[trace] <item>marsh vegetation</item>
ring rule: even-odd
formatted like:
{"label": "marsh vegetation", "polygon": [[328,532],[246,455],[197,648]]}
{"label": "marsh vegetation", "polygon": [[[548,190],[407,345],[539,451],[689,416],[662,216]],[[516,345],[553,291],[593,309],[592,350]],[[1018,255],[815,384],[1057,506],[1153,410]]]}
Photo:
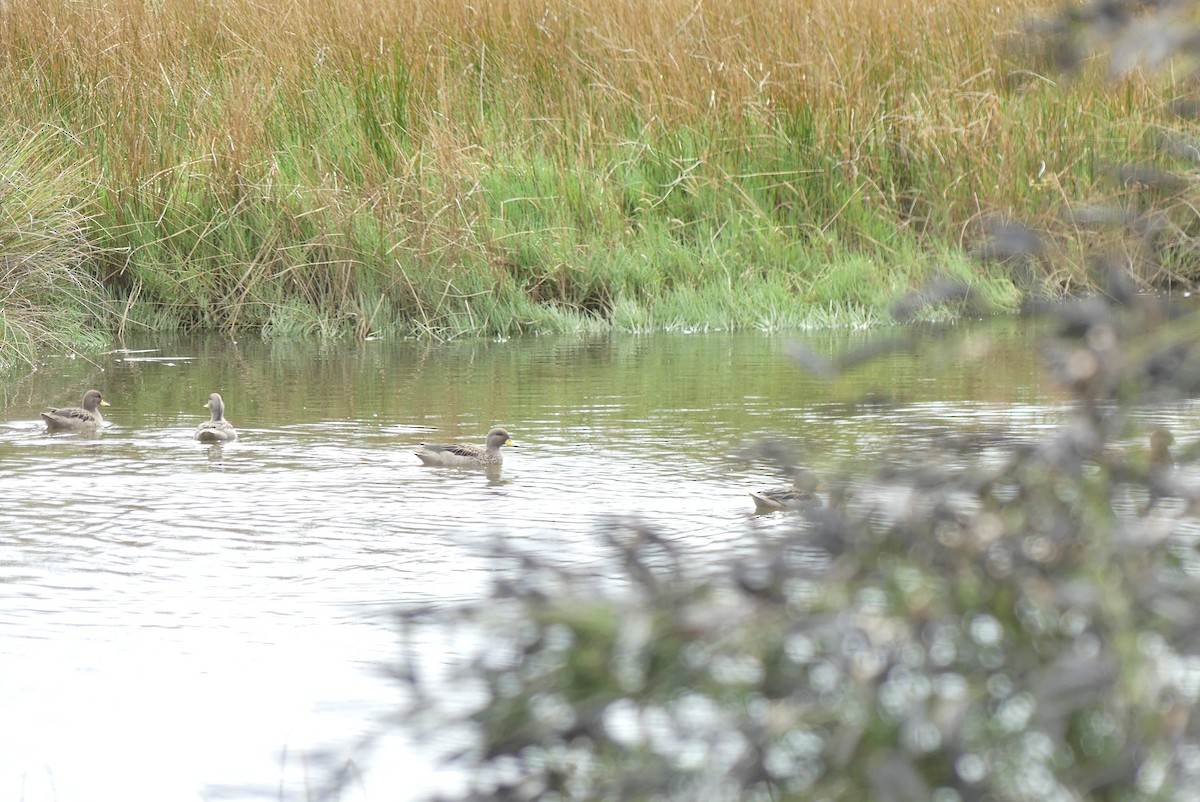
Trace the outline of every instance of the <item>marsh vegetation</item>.
{"label": "marsh vegetation", "polygon": [[[448,0],[345,4],[246,0],[78,3],[38,0],[0,8],[0,95],[7,111],[0,146],[13,203],[45,207],[32,215],[5,215],[6,242],[42,242],[23,220],[46,229],[53,244],[42,257],[9,270],[8,287],[30,307],[22,322],[52,317],[75,340],[81,321],[100,329],[256,328],[270,335],[477,334],[613,330],[787,328],[879,321],[892,297],[938,270],[971,282],[992,308],[1013,308],[1030,289],[1002,265],[979,266],[966,257],[993,213],[1057,219],[1066,198],[1113,198],[1133,191],[1106,172],[1169,118],[1173,89],[1160,75],[1125,77],[1118,90],[1105,81],[1075,80],[1065,103],[1058,65],[1031,61],[1021,20],[1035,3],[973,0],[780,3],[756,0],[729,8],[672,0],[546,4],[520,0],[474,5]],[[1087,283],[1084,256],[1068,245],[1052,267],[1039,264],[1037,291],[1061,291]],[[1186,270],[1147,274],[1148,285],[1191,280]],[[66,289],[49,296],[26,289],[30,281]]]}

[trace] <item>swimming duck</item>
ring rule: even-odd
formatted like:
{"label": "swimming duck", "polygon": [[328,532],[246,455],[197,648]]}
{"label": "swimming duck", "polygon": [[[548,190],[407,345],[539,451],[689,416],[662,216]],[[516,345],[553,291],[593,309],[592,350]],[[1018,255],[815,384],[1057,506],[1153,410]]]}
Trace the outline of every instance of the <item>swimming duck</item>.
{"label": "swimming duck", "polygon": [[515,446],[509,434],[505,429],[497,427],[490,430],[487,435],[485,447],[468,444],[421,444],[420,449],[414,452],[424,465],[455,467],[499,467],[502,463],[501,446]]}
{"label": "swimming duck", "polygon": [[1143,515],[1149,513],[1161,499],[1172,494],[1174,490],[1175,460],[1170,448],[1176,442],[1173,435],[1166,427],[1158,427],[1151,433],[1146,475],[1146,484],[1149,496],[1146,504],[1141,511]]}
{"label": "swimming duck", "polygon": [[1150,472],[1168,472],[1175,467],[1175,461],[1170,448],[1176,442],[1173,434],[1165,427],[1159,427],[1152,432],[1150,438],[1150,447],[1148,460]]}
{"label": "swimming duck", "polygon": [[753,491],[749,493],[755,504],[755,512],[759,514],[785,510],[799,510],[819,507],[823,502],[815,491],[819,485],[817,477],[809,471],[797,470],[794,475],[792,487]]}
{"label": "swimming duck", "polygon": [[198,425],[195,432],[195,439],[202,442],[230,442],[237,439],[237,434],[232,424],[223,418],[224,406],[221,395],[215,392],[210,394],[209,399],[203,406],[211,409],[211,419]]}
{"label": "swimming duck", "polygon": [[86,392],[82,398],[81,407],[54,408],[47,412],[40,413],[49,431],[88,431],[97,429],[104,421],[99,410],[99,406],[109,406],[108,402],[103,399],[100,391],[92,389]]}

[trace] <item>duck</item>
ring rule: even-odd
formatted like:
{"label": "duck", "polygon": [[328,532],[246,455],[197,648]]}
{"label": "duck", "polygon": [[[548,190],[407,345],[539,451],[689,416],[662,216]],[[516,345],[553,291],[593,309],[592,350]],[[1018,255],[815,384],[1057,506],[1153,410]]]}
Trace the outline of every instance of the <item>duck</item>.
{"label": "duck", "polygon": [[102,395],[99,390],[91,389],[83,395],[81,407],[53,408],[48,412],[41,413],[41,417],[45,422],[49,431],[90,431],[98,429],[104,421],[98,408],[102,406],[110,406],[109,402],[103,400]]}
{"label": "duck", "polygon": [[812,509],[820,506],[823,502],[819,495],[815,492],[819,485],[819,481],[815,475],[805,470],[797,470],[793,477],[793,485],[788,488],[779,488],[750,492],[749,494],[754,501],[756,514],[761,514],[784,510],[789,511]]}
{"label": "duck", "polygon": [[509,433],[504,428],[494,427],[487,433],[485,446],[469,444],[421,444],[420,449],[414,452],[424,465],[433,466],[476,468],[487,467],[498,467],[502,464],[503,458],[500,450],[502,446],[515,446]]}
{"label": "duck", "polygon": [[209,395],[209,399],[203,406],[211,409],[211,419],[198,425],[195,432],[195,439],[202,442],[219,443],[235,441],[237,437],[236,430],[230,422],[224,419],[224,405],[222,397],[219,393],[214,392]]}
{"label": "duck", "polygon": [[1174,435],[1165,427],[1158,427],[1150,435],[1145,479],[1148,492],[1147,502],[1141,511],[1143,515],[1147,514],[1155,507],[1159,500],[1172,494],[1175,489],[1174,482],[1176,462],[1170,447],[1175,444]]}
{"label": "duck", "polygon": [[1169,472],[1175,468],[1175,460],[1170,448],[1175,444],[1175,438],[1169,429],[1165,427],[1159,427],[1152,432],[1149,441],[1150,445],[1148,461],[1150,471],[1156,473]]}

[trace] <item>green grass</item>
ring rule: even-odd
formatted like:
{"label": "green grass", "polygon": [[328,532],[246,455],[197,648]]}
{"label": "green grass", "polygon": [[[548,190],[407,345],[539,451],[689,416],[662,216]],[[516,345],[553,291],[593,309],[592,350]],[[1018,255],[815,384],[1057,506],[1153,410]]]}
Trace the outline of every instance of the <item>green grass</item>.
{"label": "green grass", "polygon": [[[957,254],[976,219],[995,208],[1050,218],[1063,201],[1103,186],[1098,162],[1119,158],[1156,122],[1149,111],[1168,88],[1132,82],[1117,93],[1085,84],[1069,97],[1047,80],[1013,90],[1002,40],[1027,2],[893,0],[854,10],[830,0],[784,9],[760,0],[739,11],[680,2],[584,3],[557,9],[511,0],[479,8],[450,0],[388,0],[351,14],[322,3],[169,0],[86,7],[60,0],[42,0],[0,12],[0,99],[6,106],[13,148],[37,151],[39,193],[63,193],[65,206],[86,210],[80,280],[100,283],[124,327],[256,329],[275,337],[514,335],[535,332],[854,325],[883,320],[892,298],[957,260],[952,272],[981,286],[996,309],[1011,309],[1018,299],[1000,271],[966,264]],[[1081,255],[1062,280],[1082,281]]]}

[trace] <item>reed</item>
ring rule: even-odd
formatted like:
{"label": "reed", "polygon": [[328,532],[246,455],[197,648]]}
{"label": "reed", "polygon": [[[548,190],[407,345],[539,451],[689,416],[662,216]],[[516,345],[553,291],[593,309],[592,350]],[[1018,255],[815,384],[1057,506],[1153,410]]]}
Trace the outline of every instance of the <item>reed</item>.
{"label": "reed", "polygon": [[1149,125],[1137,110],[1160,89],[1132,81],[1120,92],[1081,90],[1068,102],[1047,80],[1013,90],[1002,42],[1032,0],[888,0],[877,2],[749,0],[735,5],[653,0],[464,3],[460,0],[378,0],[355,3],[303,0],[115,0],[103,3],[34,0],[0,7],[0,97],[14,126],[55,132],[41,144],[47,163],[69,165],[82,177],[79,197],[95,208],[87,226],[96,278],[128,304],[126,324],[264,328],[267,332],[392,333],[432,336],[592,328],[633,318],[650,325],[694,326],[687,314],[658,315],[653,310],[752,285],[771,302],[722,303],[711,326],[772,325],[809,319],[808,309],[859,309],[875,315],[888,292],[935,267],[935,256],[985,210],[1048,206],[1098,183],[1093,160],[1120,153],[1127,133]]}
{"label": "reed", "polygon": [[87,211],[76,204],[81,185],[77,171],[59,159],[48,159],[41,150],[46,137],[35,133],[24,137],[11,129],[0,129],[0,373],[19,365],[34,366],[39,349],[51,343],[68,348],[78,344],[98,345],[112,316],[104,290],[88,271],[89,262],[95,257],[95,250],[86,235]]}

